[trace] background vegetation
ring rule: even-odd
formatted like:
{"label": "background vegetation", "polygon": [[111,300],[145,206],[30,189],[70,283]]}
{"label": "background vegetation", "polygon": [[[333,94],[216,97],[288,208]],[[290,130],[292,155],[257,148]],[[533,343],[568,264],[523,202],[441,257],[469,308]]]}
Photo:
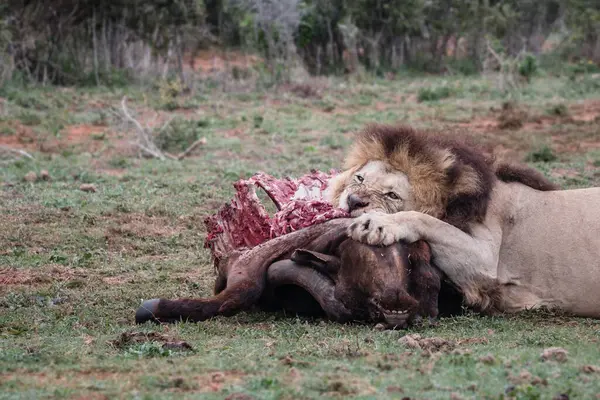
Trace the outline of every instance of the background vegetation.
{"label": "background vegetation", "polygon": [[486,70],[499,70],[504,59],[527,55],[539,56],[551,49],[553,63],[559,60],[600,62],[600,6],[597,0],[389,0],[148,0],[62,0],[47,2],[8,0],[0,4],[0,79],[20,78],[29,81],[58,84],[118,84],[128,77],[166,76],[170,72],[178,74],[182,82],[187,83],[184,68],[185,62],[193,62],[195,53],[210,46],[241,49],[261,54],[265,61],[263,67],[278,80],[290,79],[292,68],[300,66],[313,74],[352,73],[363,68],[379,75],[403,68],[436,73],[453,72],[472,74]]}

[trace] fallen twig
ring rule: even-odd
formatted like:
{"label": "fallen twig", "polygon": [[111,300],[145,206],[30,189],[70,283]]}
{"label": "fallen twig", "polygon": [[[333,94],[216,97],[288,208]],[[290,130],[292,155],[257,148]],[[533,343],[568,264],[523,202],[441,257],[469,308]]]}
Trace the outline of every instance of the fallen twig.
{"label": "fallen twig", "polygon": [[19,156],[31,159],[34,157],[27,152],[21,149],[18,149],[9,147],[2,145],[0,145],[0,152],[4,152],[17,155],[18,156],[14,157],[15,160],[20,158]]}
{"label": "fallen twig", "polygon": [[186,149],[177,156],[177,159],[180,160],[184,158],[191,153],[194,149],[200,145],[203,145],[207,143],[207,141],[205,137],[199,139],[194,142]]}
{"label": "fallen twig", "polygon": [[121,106],[124,117],[134,125],[136,129],[138,140],[137,142],[133,142],[133,144],[140,148],[144,152],[153,157],[157,158],[161,160],[165,160],[166,156],[155,144],[150,135],[147,131],[136,119],[132,117],[128,110],[126,106],[126,96],[124,96],[121,103]]}
{"label": "fallen twig", "polygon": [[[138,140],[131,143],[139,148],[141,151],[150,156],[164,161],[166,158],[174,160],[181,160],[187,156],[196,148],[200,145],[206,143],[206,138],[202,138],[195,141],[186,149],[177,155],[174,155],[160,150],[155,144],[151,134],[148,132],[150,128],[145,128],[134,118],[130,114],[126,106],[126,96],[124,96],[121,103],[122,113],[126,120],[130,122],[135,126]],[[175,118],[171,118],[166,121],[160,129],[159,132],[164,131]]]}

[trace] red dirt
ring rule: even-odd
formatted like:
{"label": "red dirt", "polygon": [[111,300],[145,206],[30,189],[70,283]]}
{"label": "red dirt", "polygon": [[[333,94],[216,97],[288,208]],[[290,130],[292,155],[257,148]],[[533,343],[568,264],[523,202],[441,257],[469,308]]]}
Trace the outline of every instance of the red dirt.
{"label": "red dirt", "polygon": [[93,139],[92,135],[102,134],[107,128],[103,126],[84,124],[80,125],[75,125],[67,127],[65,131],[66,135],[64,140],[72,144],[85,142]]}
{"label": "red dirt", "polygon": [[589,100],[579,104],[575,105],[570,108],[570,112],[573,119],[577,121],[588,122],[598,121],[598,119],[600,116],[600,100]]}
{"label": "red dirt", "polygon": [[204,72],[214,72],[226,70],[227,68],[231,69],[232,67],[245,68],[250,68],[257,64],[260,60],[260,58],[253,55],[245,55],[238,52],[233,52],[229,51],[225,52],[212,49],[198,53],[192,60],[190,55],[184,57],[184,68]]}
{"label": "red dirt", "polygon": [[[545,115],[530,116],[523,120],[523,125],[517,130],[522,130],[533,131],[546,129],[554,125],[563,124],[566,122],[592,123],[600,118],[600,100],[587,100],[580,104],[574,105],[569,108],[569,117],[564,117]],[[492,110],[488,116],[477,117],[470,121],[458,123],[458,126],[479,132],[486,132],[499,130],[499,123],[498,119],[500,110]]]}
{"label": "red dirt", "polygon": [[36,150],[38,147],[36,141],[36,136],[31,128],[22,124],[18,121],[10,121],[7,125],[15,131],[15,135],[0,135],[0,145],[2,145],[17,149],[32,150]]}

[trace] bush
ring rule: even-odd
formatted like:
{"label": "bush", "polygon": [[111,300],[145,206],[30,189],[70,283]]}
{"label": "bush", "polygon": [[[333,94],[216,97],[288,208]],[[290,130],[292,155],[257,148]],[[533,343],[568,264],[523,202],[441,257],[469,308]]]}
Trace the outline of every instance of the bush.
{"label": "bush", "polygon": [[466,76],[470,76],[475,75],[479,73],[478,67],[475,61],[471,59],[465,58],[460,59],[452,59],[447,61],[446,64],[447,68],[450,72],[454,72]]}
{"label": "bush", "polygon": [[551,162],[556,161],[558,157],[557,157],[552,149],[547,145],[545,145],[540,148],[529,153],[526,158],[526,161],[531,162]]}
{"label": "bush", "polygon": [[435,101],[446,98],[450,97],[452,94],[452,90],[446,86],[434,88],[420,88],[418,95],[418,101],[420,102],[431,101]]}
{"label": "bush", "polygon": [[208,125],[207,120],[188,120],[181,118],[175,118],[166,128],[159,131],[155,136],[155,143],[160,150],[168,152],[177,153],[185,150],[193,143],[201,137],[202,129]]}
{"label": "bush", "polygon": [[526,79],[527,82],[530,82],[531,78],[538,72],[538,63],[536,57],[528,53],[518,66],[519,75]]}
{"label": "bush", "polygon": [[565,117],[569,115],[569,111],[566,105],[562,103],[554,106],[548,109],[548,114],[555,116],[561,117]]}

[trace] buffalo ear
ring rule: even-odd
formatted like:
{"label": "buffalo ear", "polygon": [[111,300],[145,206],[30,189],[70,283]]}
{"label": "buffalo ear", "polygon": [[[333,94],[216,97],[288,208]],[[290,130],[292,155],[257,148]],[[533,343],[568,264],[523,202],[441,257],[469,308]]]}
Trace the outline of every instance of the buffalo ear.
{"label": "buffalo ear", "polygon": [[311,267],[320,272],[329,276],[337,274],[340,267],[340,259],[337,257],[317,252],[304,249],[297,249],[291,256],[291,260],[299,264]]}

